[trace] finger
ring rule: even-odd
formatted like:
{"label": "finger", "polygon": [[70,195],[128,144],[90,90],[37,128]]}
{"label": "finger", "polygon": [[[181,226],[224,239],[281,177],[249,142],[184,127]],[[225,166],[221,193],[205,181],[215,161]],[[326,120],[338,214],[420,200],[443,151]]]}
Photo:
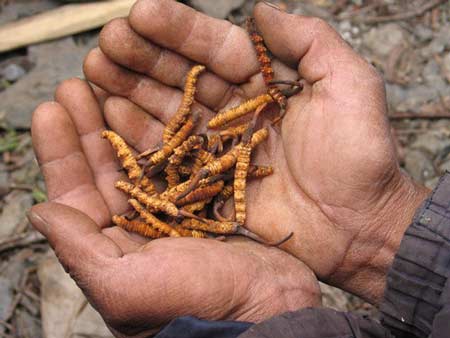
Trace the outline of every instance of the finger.
{"label": "finger", "polygon": [[142,239],[137,239],[133,237],[126,231],[119,227],[115,226],[116,227],[109,227],[102,230],[102,234],[112,240],[121,250],[125,254],[126,254],[138,251],[144,244],[148,243],[148,240],[141,238]]}
{"label": "finger", "polygon": [[[126,19],[120,18],[112,21],[105,26],[102,30],[99,39],[99,46],[108,58],[117,63],[127,68],[146,75],[169,86],[176,87],[180,89],[184,89],[185,79],[187,74],[194,64],[193,62],[178,54],[158,46],[151,42],[146,40],[132,30]],[[206,72],[200,76],[197,87],[196,99],[201,103],[212,109],[217,109],[224,100],[226,102],[231,92],[230,84],[216,75],[210,72]],[[99,69],[97,71],[101,72],[103,70]]]}
{"label": "finger", "polygon": [[269,49],[279,59],[291,65],[298,66],[299,75],[309,82],[313,83],[322,79],[336,70],[347,71],[353,74],[358,70],[358,64],[367,67],[367,63],[355,53],[331,26],[321,19],[290,14],[276,9],[264,3],[260,3],[255,6],[254,14],[258,29],[262,34]]}
{"label": "finger", "polygon": [[28,217],[33,226],[46,237],[61,263],[82,288],[88,282],[93,282],[93,279],[100,274],[101,270],[99,268],[102,264],[106,265],[111,258],[116,258],[120,257],[124,254],[119,247],[110,239],[102,234],[95,221],[90,218],[85,214],[78,210],[59,203],[48,202],[40,204],[34,206],[28,214]]}
{"label": "finger", "polygon": [[106,100],[110,95],[110,94],[101,88],[93,84],[91,84],[91,86],[97,99],[97,101],[99,105],[101,111],[103,111],[104,104]]}
{"label": "finger", "polygon": [[[180,55],[158,46],[149,41],[145,40],[133,31],[125,19],[116,19],[103,28],[100,37],[100,47],[106,58],[119,64],[126,68],[148,76],[164,84],[184,89],[185,78],[194,63]],[[207,72],[201,75],[197,84],[196,98],[199,102],[216,111],[237,104],[246,98],[253,97],[262,93],[267,90],[260,72],[250,78],[248,82],[239,87],[230,84],[213,73]],[[273,65],[276,79],[295,80],[299,77],[297,71],[285,66],[275,59]],[[93,66],[86,66],[93,81],[95,77],[103,79],[110,69],[104,68],[99,64]],[[128,48],[121,48],[125,43]],[[121,89],[116,89],[118,95]]]}
{"label": "finger", "polygon": [[105,123],[94,93],[87,82],[74,78],[63,82],[57,89],[55,95],[56,101],[64,106],[74,124],[79,137],[83,152],[92,171],[96,186],[102,195],[109,209],[112,214],[120,214],[124,212],[128,209],[127,197],[113,186],[116,181],[125,179],[125,175],[118,171],[119,167],[112,149],[107,140],[102,139],[101,133],[105,128]]}
{"label": "finger", "polygon": [[[141,107],[165,124],[177,110],[183,95],[181,91],[164,85],[157,81],[148,77],[126,69],[116,64],[107,58],[99,48],[91,51],[87,57],[84,64],[84,72],[89,81],[94,83],[105,90],[115,95],[125,97]],[[198,103],[194,103],[192,110],[199,110],[204,118],[209,118],[213,115],[211,111]]]}
{"label": "finger", "polygon": [[212,18],[176,1],[166,0],[141,0],[136,3],[130,12],[129,21],[132,28],[146,39],[204,65],[225,80],[234,83],[243,83],[251,76],[258,73],[258,63],[251,43],[245,31],[241,28],[232,24],[228,21]]}
{"label": "finger", "polygon": [[93,174],[83,151],[76,129],[67,111],[59,104],[55,102],[49,102],[40,105],[33,114],[32,121],[32,139],[35,152],[46,183],[49,200],[67,205],[82,211],[94,220],[101,227],[106,226],[110,221],[110,212],[95,184]]}
{"label": "finger", "polygon": [[163,124],[148,114],[138,106],[127,99],[121,97],[113,96],[105,102],[105,118],[110,128],[123,137],[127,144],[131,146],[139,152],[141,152],[158,145],[161,139],[162,132],[164,127]]}

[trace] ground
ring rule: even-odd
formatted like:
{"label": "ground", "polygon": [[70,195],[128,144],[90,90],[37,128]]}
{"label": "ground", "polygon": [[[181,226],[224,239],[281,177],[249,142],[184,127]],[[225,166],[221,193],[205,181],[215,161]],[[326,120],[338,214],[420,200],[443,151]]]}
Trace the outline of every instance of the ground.
{"label": "ground", "polygon": [[[57,83],[68,77],[81,75],[81,65],[84,55],[96,42],[98,31],[91,31],[62,39],[0,54],[0,211],[0,337],[61,337],[69,334],[73,337],[111,337],[100,319],[88,305],[80,292],[55,261],[44,239],[29,226],[24,214],[32,205],[45,200],[45,186],[33,154],[29,130],[31,113],[38,103],[50,99]],[[405,0],[320,0],[298,1],[273,1],[290,12],[322,17],[335,27],[347,42],[379,69],[385,78],[390,117],[397,140],[399,159],[405,170],[417,180],[432,188],[441,174],[450,169],[450,31],[450,5],[449,1]],[[254,1],[236,0],[209,1],[205,0],[190,0],[188,4],[217,17],[226,18],[237,24],[242,24],[254,5]],[[0,0],[0,27],[7,22],[62,5],[54,0]],[[358,298],[324,285],[324,304],[343,310],[352,310],[376,314],[376,310]]]}

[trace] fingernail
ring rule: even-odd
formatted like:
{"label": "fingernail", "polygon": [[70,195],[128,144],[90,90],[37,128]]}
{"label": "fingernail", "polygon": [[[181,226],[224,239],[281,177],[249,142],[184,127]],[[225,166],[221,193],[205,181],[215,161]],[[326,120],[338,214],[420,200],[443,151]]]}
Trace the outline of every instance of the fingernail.
{"label": "fingernail", "polygon": [[45,234],[46,233],[47,233],[50,227],[49,223],[45,221],[42,217],[30,210],[26,214],[29,221],[38,231]]}
{"label": "fingernail", "polygon": [[264,4],[275,9],[282,11],[282,10],[279,6],[268,1],[263,1]]}

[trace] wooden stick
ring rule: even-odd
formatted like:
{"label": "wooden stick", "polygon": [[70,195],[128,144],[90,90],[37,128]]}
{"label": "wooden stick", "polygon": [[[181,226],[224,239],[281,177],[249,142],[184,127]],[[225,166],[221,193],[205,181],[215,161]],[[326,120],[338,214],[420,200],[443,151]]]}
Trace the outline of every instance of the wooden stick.
{"label": "wooden stick", "polygon": [[407,20],[422,15],[426,12],[442,4],[448,0],[434,0],[432,1],[424,1],[423,5],[411,11],[407,12],[403,12],[391,15],[383,16],[373,16],[361,17],[355,18],[355,21],[367,23],[381,23],[393,21]]}
{"label": "wooden stick", "polygon": [[9,23],[0,28],[0,52],[4,52],[32,44],[50,40],[70,35],[99,27],[103,25],[112,19],[118,17],[127,16],[135,0],[114,0],[110,1],[102,1],[91,3],[66,5],[40,14]]}

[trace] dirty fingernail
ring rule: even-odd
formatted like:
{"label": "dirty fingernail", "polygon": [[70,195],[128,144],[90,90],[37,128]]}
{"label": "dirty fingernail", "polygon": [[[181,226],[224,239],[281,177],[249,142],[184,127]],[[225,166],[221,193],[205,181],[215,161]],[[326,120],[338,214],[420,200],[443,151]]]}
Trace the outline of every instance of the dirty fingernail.
{"label": "dirty fingernail", "polygon": [[47,222],[40,216],[31,210],[27,212],[27,217],[31,224],[40,232],[44,234],[46,234],[48,231],[50,227],[49,223]]}

